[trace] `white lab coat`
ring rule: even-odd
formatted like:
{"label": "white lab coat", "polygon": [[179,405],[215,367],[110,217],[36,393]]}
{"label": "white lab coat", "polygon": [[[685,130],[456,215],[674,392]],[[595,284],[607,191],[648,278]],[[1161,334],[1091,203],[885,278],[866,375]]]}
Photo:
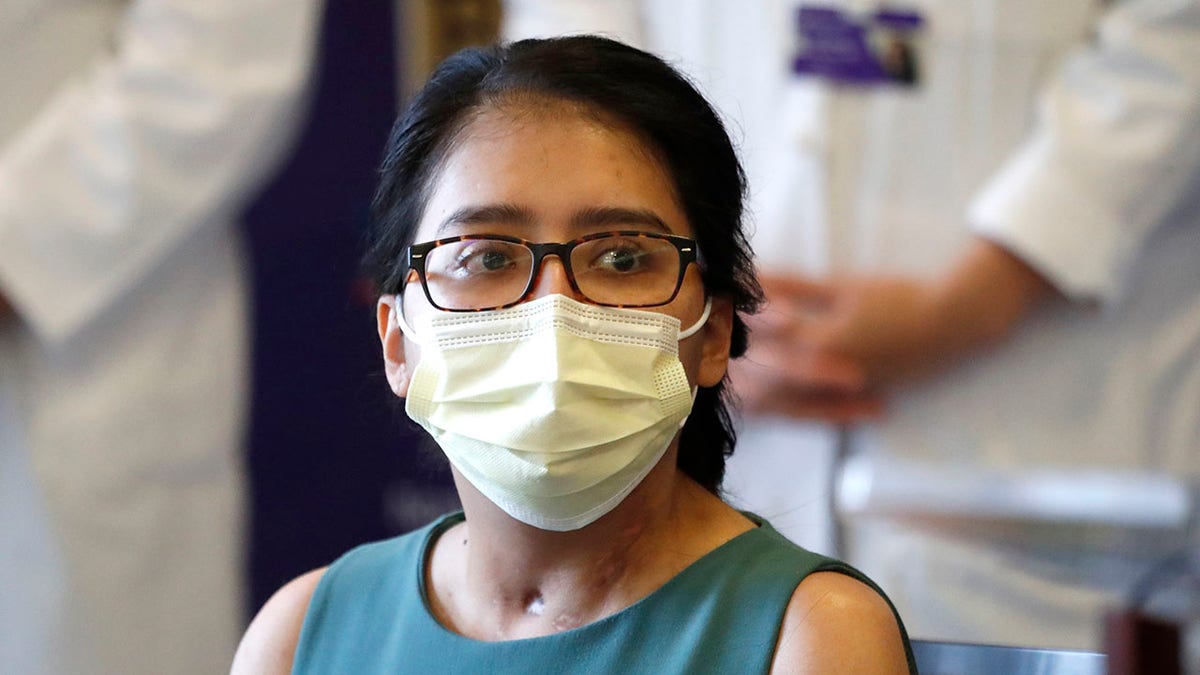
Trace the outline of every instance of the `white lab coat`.
{"label": "white lab coat", "polygon": [[247,396],[247,335],[243,253],[232,219],[279,158],[299,116],[315,46],[320,2],[292,0],[0,0],[0,288],[19,315],[0,321],[0,567],[0,673],[213,673],[227,669],[243,624],[243,481],[241,446]]}
{"label": "white lab coat", "polygon": [[[1152,472],[1190,482],[1200,469],[1200,193],[1200,2],[1164,0],[1107,3],[1088,0],[919,0],[890,4],[917,8],[926,19],[919,88],[848,89],[790,75],[796,2],[727,0],[557,3],[553,14],[533,0],[512,0],[508,27],[512,36],[586,30],[593,25],[659,51],[694,75],[725,115],[741,144],[751,182],[754,243],[763,267],[818,275],[833,272],[899,272],[931,278],[946,269],[976,233],[999,242],[1036,267],[1074,302],[1054,302],[1025,320],[1005,345],[893,398],[885,421],[853,431],[850,451],[871,460],[911,462],[987,476],[1106,471]],[[1142,550],[1115,549],[1111,536],[1097,542],[976,522],[948,534],[903,521],[860,519],[850,523],[848,555],[889,592],[916,637],[1063,647],[1099,647],[1098,616],[1179,533],[1159,537]],[[747,420],[726,486],[738,502],[760,512],[793,538],[819,550],[827,549],[829,467],[836,431],[784,420]],[[824,0],[818,4],[870,10],[875,2]]]}

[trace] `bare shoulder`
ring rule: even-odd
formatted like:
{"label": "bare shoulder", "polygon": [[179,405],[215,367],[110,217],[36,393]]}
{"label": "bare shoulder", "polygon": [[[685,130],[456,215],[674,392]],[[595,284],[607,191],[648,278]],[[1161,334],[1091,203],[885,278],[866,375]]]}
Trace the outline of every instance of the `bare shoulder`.
{"label": "bare shoulder", "polygon": [[797,587],[786,610],[772,666],[772,673],[907,673],[907,660],[899,626],[889,604],[875,590],[855,578],[835,572],[817,572],[804,579]]}
{"label": "bare shoulder", "polygon": [[293,657],[309,602],[326,568],[321,568],[307,573],[291,581],[275,593],[261,609],[248,628],[237,650],[230,675],[278,673],[286,674],[291,672]]}

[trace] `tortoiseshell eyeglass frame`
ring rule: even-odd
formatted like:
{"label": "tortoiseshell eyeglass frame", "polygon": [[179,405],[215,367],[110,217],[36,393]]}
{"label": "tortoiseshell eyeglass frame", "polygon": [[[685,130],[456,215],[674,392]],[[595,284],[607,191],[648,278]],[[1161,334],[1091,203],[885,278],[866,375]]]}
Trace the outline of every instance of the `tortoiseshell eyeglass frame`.
{"label": "tortoiseshell eyeglass frame", "polygon": [[[675,299],[682,285],[688,266],[693,263],[700,264],[697,242],[692,238],[675,235],[641,231],[609,231],[590,234],[567,242],[534,242],[506,235],[481,234],[463,235],[424,242],[411,245],[406,248],[404,262],[409,271],[401,291],[411,282],[414,275],[418,278],[425,297],[434,308],[450,312],[478,312],[511,307],[526,301],[538,276],[543,259],[549,255],[556,255],[562,264],[572,290],[595,305],[625,308],[642,308],[666,305]],[[671,296],[660,302],[637,304],[602,302],[591,299],[578,286],[570,263],[571,253],[576,246],[586,242],[615,237],[640,237],[657,239],[673,243],[679,256],[679,270]],[[441,306],[430,294],[426,280],[425,259],[430,251],[440,246],[468,240],[490,240],[522,245],[533,253],[533,261],[524,291],[514,301],[499,305],[482,307],[456,308]]]}

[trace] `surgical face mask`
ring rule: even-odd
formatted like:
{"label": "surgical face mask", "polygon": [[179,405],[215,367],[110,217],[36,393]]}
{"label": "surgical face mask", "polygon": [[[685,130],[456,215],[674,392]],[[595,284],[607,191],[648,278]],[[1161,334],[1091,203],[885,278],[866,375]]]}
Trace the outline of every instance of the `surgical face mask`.
{"label": "surgical face mask", "polygon": [[584,527],[615,508],[657,464],[689,414],[694,396],[678,356],[678,341],[694,334],[706,323],[712,306],[710,299],[699,322],[681,332],[679,320],[661,313],[584,304],[561,295],[552,295],[509,308],[469,313],[438,313],[424,321],[415,335],[399,318],[403,331],[421,346],[421,359],[413,373],[406,402],[406,413],[431,434],[460,473],[485,496],[512,517],[540,529],[563,531]]}

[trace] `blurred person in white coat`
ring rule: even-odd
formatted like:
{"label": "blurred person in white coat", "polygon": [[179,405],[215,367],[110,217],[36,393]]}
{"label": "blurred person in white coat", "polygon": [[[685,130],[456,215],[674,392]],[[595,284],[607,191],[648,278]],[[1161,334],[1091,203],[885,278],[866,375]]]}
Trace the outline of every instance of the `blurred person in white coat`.
{"label": "blurred person in white coat", "polygon": [[218,0],[0,1],[0,533],[0,673],[213,673],[227,669],[243,624],[243,426],[248,397],[247,313],[243,253],[234,222],[246,199],[274,168],[299,120],[316,46],[320,1]]}
{"label": "blurred person in white coat", "polygon": [[[970,0],[766,2],[645,0],[613,2],[510,0],[508,36],[601,30],[660,51],[698,79],[742,134],[757,227],[754,241],[771,303],[751,340],[751,367],[733,375],[750,416],[726,488],[803,544],[824,551],[830,546],[829,484],[839,425],[856,422],[846,441],[850,453],[875,465],[878,486],[911,474],[889,468],[926,465],[976,480],[1027,476],[1166,475],[1187,483],[1200,474],[1200,132],[1200,4],[1193,0]],[[892,594],[915,637],[1055,647],[1099,648],[1100,617],[1183,532],[1166,532],[1138,550],[1120,546],[1121,538],[1089,542],[975,520],[951,531],[857,517],[846,524],[847,554]],[[880,51],[874,75],[854,50],[889,24],[911,48],[908,77],[889,76]]]}

